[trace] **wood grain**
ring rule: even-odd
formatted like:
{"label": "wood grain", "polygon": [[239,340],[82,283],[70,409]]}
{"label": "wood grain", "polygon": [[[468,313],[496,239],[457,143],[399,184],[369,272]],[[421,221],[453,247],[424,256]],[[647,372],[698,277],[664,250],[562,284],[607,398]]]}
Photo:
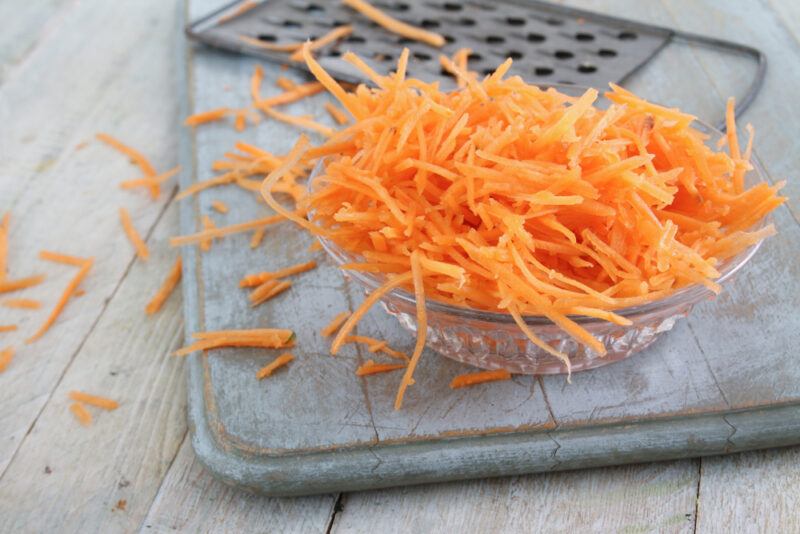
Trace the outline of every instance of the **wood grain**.
{"label": "wood grain", "polygon": [[[177,291],[156,316],[145,316],[144,307],[174,260],[175,252],[168,247],[167,240],[177,225],[177,209],[173,208],[166,213],[149,242],[152,252],[149,262],[134,264],[98,322],[65,372],[30,432],[26,435],[13,460],[0,479],[0,531],[45,532],[57,525],[62,532],[129,532],[138,527],[158,489],[186,433],[185,411],[186,393],[183,360],[168,355],[182,342],[183,332],[180,295]],[[70,390],[78,390],[109,397],[121,403],[117,411],[107,412],[90,408],[95,422],[88,428],[81,427],[68,411]],[[127,501],[125,510],[114,509],[120,499]]]}
{"label": "wood grain", "polygon": [[493,532],[654,532],[693,533],[696,488],[699,475],[695,461],[679,461],[674,462],[484,480],[402,488],[361,493],[348,494],[343,501],[343,509],[334,520],[332,533],[354,533],[449,532],[470,533]]}
{"label": "wood grain", "polygon": [[[168,194],[154,204],[145,193],[119,190],[116,183],[140,174],[123,156],[96,142],[76,152],[77,143],[91,141],[98,130],[116,134],[149,156],[158,170],[175,165],[176,102],[171,73],[176,69],[174,56],[163,52],[175,45],[176,4],[151,0],[120,5],[103,2],[77,2],[49,32],[44,43],[31,53],[0,88],[0,101],[14,104],[0,106],[2,157],[0,161],[0,211],[13,210],[10,240],[10,275],[47,273],[46,283],[18,295],[44,301],[44,309],[31,313],[2,309],[0,323],[19,322],[21,330],[3,339],[19,347],[16,359],[3,378],[8,387],[0,387],[0,473],[4,470],[74,356],[97,321],[134,257],[117,223],[117,208],[126,206],[142,234],[146,236],[164,208]],[[44,248],[82,256],[96,256],[95,266],[83,284],[87,295],[71,302],[48,334],[31,346],[22,343],[44,321],[49,309],[74,273],[70,267],[37,260],[37,252]],[[43,99],[40,95],[44,87],[52,89]]]}
{"label": "wood grain", "polygon": [[270,498],[249,493],[228,486],[212,477],[197,460],[187,438],[165,479],[162,487],[141,527],[141,534],[177,532],[230,533],[257,532],[284,533],[325,533],[336,499],[334,495],[282,499]]}

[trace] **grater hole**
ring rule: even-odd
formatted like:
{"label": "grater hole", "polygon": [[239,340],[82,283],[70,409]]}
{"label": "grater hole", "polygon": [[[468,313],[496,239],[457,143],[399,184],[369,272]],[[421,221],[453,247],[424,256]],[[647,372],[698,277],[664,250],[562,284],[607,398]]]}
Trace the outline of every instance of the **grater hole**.
{"label": "grater hole", "polygon": [[523,53],[519,51],[515,50],[510,50],[504,55],[508,58],[510,58],[514,60],[518,60],[522,58],[523,57]]}
{"label": "grater hole", "polygon": [[449,35],[443,35],[444,40],[445,38],[446,43],[451,44],[455,42],[455,38],[453,36]]}
{"label": "grater hole", "polygon": [[299,28],[303,25],[302,24],[298,22],[292,20],[286,19],[281,22],[280,25],[284,27],[291,28]]}
{"label": "grater hole", "polygon": [[317,12],[321,12],[325,10],[322,6],[312,3],[301,6],[295,6],[297,10],[303,11],[308,13]]}
{"label": "grater hole", "polygon": [[604,48],[599,50],[598,51],[598,55],[602,57],[615,57],[617,56],[617,52],[615,50],[611,49]]}
{"label": "grater hole", "polygon": [[471,61],[481,61],[484,57],[480,54],[472,52],[468,56],[468,60]]}
{"label": "grater hole", "polygon": [[327,56],[330,57],[339,57],[341,56],[341,52],[337,49],[332,49],[327,52]]}
{"label": "grater hole", "polygon": [[430,19],[424,19],[420,22],[420,26],[424,28],[437,28],[441,25],[438,21]]}
{"label": "grater hole", "polygon": [[593,34],[584,32],[580,32],[575,34],[575,39],[579,41],[592,41],[596,38]]}
{"label": "grater hole", "polygon": [[534,70],[534,74],[537,76],[548,76],[553,74],[555,70],[549,67],[536,67]]}
{"label": "grater hole", "polygon": [[486,68],[482,70],[482,74],[488,76],[488,75],[492,75],[495,71],[495,69],[490,68]]}
{"label": "grater hole", "polygon": [[400,37],[397,41],[397,43],[401,45],[405,45],[410,44],[415,42],[414,40],[406,37]]}
{"label": "grater hole", "polygon": [[575,82],[574,82],[570,80],[560,80],[555,83],[567,85],[575,85]]}
{"label": "grater hole", "polygon": [[503,43],[505,42],[505,38],[501,36],[494,35],[490,35],[486,37],[485,41],[490,44],[498,44]]}
{"label": "grater hole", "polygon": [[622,31],[617,35],[618,39],[623,40],[633,40],[637,39],[638,35],[634,32],[630,31]]}
{"label": "grater hole", "polygon": [[511,26],[521,26],[525,25],[525,19],[517,17],[507,17],[506,19],[506,23]]}
{"label": "grater hole", "polygon": [[495,7],[491,5],[478,3],[474,2],[468,2],[468,4],[472,7],[486,11],[494,11]]}
{"label": "grater hole", "polygon": [[366,41],[367,40],[363,37],[358,35],[354,35],[350,34],[345,40],[346,42],[353,43],[365,43]]}
{"label": "grater hole", "polygon": [[273,42],[277,41],[277,37],[275,35],[271,34],[263,34],[263,33],[257,35],[258,40],[260,40],[266,42]]}
{"label": "grater hole", "polygon": [[588,74],[589,73],[593,73],[597,71],[597,67],[589,63],[582,63],[582,64],[578,66],[578,71],[582,73]]}
{"label": "grater hole", "polygon": [[528,42],[537,43],[544,42],[546,38],[545,37],[544,35],[537,33],[529,33],[527,36],[527,40]]}
{"label": "grater hole", "polygon": [[391,61],[395,58],[390,54],[382,53],[376,53],[373,55],[373,59],[382,62]]}
{"label": "grater hole", "polygon": [[549,18],[545,20],[545,24],[552,26],[560,26],[564,24],[564,21],[560,19],[556,18]]}
{"label": "grater hole", "polygon": [[432,59],[432,56],[426,53],[422,52],[414,52],[413,55],[414,58],[423,61],[428,61]]}
{"label": "grater hole", "polygon": [[462,11],[462,7],[459,3],[447,2],[443,4],[442,3],[442,8],[448,11]]}
{"label": "grater hole", "polygon": [[459,24],[463,26],[473,26],[477,23],[474,19],[468,18],[462,18],[459,20]]}
{"label": "grater hole", "polygon": [[554,56],[558,59],[563,60],[570,59],[574,57],[573,53],[567,50],[557,50],[554,54]]}

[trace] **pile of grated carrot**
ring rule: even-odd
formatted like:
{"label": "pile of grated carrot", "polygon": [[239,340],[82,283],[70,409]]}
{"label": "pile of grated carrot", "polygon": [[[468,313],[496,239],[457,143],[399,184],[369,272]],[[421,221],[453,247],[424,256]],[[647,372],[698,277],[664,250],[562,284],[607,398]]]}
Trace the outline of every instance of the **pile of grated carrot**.
{"label": "pile of grated carrot", "polygon": [[[264,199],[276,212],[364,260],[347,267],[382,274],[386,280],[339,329],[331,351],[335,355],[367,309],[395,287],[415,292],[419,338],[397,393],[395,406],[399,408],[423,348],[426,334],[426,300],[510,314],[532,342],[569,365],[569,358],[538,338],[522,319],[525,315],[546,316],[581,343],[602,355],[606,348],[571,317],[588,316],[624,325],[630,321],[614,311],[660,299],[685,286],[698,283],[717,293],[720,264],[775,231],[772,225],[750,230],[786,199],[777,194],[783,184],[761,183],[746,189],[743,176],[751,169],[752,134],[743,152],[737,138],[732,99],[728,104],[728,153],[708,146],[707,136],[693,126],[694,116],[653,104],[615,85],[604,95],[611,103],[606,110],[597,106],[598,92],[592,88],[575,97],[527,83],[517,76],[507,77],[511,58],[482,80],[463,68],[463,62],[441,59],[464,88],[446,93],[436,84],[405,77],[409,50],[402,52],[395,74],[379,75],[352,53],[342,56],[375,84],[347,91],[322,69],[306,44],[300,52],[311,72],[355,119],[319,146],[310,147],[304,135],[287,156],[278,160],[260,188]],[[294,212],[284,207],[272,195],[288,176],[293,178],[321,158],[325,169],[312,186],[313,194],[297,200]]]}

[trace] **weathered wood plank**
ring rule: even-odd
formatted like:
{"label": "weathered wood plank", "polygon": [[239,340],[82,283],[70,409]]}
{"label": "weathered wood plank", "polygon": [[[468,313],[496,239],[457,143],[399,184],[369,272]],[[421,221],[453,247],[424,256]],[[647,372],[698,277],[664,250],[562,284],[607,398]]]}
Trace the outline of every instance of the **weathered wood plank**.
{"label": "weathered wood plank", "polygon": [[[46,532],[56,527],[65,532],[129,532],[139,527],[186,433],[185,409],[186,401],[185,373],[183,361],[168,355],[183,341],[183,325],[180,294],[172,295],[158,316],[144,316],[144,307],[173,263],[176,253],[168,247],[167,240],[177,227],[177,209],[171,208],[162,219],[149,243],[152,255],[148,264],[136,263],[113,297],[99,321],[53,391],[48,402],[0,480],[0,531]],[[89,408],[95,418],[92,426],[83,429],[70,413],[68,393],[73,389],[110,397],[120,402],[120,407],[111,413]],[[125,510],[115,509],[119,500],[126,500]]]}
{"label": "weathered wood plank", "polygon": [[[0,106],[0,144],[4,151],[0,163],[0,211],[13,210],[10,240],[10,275],[48,273],[47,282],[20,295],[42,300],[46,307],[36,312],[0,309],[0,323],[20,322],[20,331],[2,339],[19,347],[14,363],[3,377],[4,387],[0,388],[0,473],[5,468],[68,365],[97,320],[133,260],[133,251],[119,227],[117,209],[127,206],[139,231],[145,236],[163,210],[168,194],[154,204],[144,192],[125,192],[116,187],[117,182],[140,174],[124,157],[96,142],[77,152],[75,146],[103,130],[119,135],[151,157],[158,170],[175,165],[176,100],[172,76],[176,68],[174,54],[163,52],[176,44],[176,4],[153,0],[148,3],[111,4],[104,2],[81,2],[69,10],[47,38],[50,44],[37,48],[0,89],[0,102],[14,104]],[[75,269],[38,260],[36,254],[42,248],[96,258],[96,264],[84,284],[87,295],[70,303],[49,333],[33,345],[22,342],[39,327],[70,277]],[[42,98],[42,87],[51,89],[48,97]]]}
{"label": "weathered wood plank", "polygon": [[325,533],[335,502],[335,496],[331,495],[284,499],[269,498],[248,493],[228,486],[213,478],[198,461],[187,438],[181,448],[148,515],[141,526],[141,534],[176,532],[238,533],[242,532]]}
{"label": "weathered wood plank", "polygon": [[692,461],[673,462],[504,478],[393,489],[345,495],[343,509],[335,518],[332,533],[458,532],[462,533],[499,532],[693,532],[696,488],[699,476],[696,462]]}

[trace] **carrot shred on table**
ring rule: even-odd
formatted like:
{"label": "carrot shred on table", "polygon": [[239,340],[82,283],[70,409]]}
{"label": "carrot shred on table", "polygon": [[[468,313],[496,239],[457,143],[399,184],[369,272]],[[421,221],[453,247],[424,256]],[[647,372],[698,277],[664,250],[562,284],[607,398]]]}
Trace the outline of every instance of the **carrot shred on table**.
{"label": "carrot shred on table", "polygon": [[[140,187],[145,187],[149,188],[151,192],[151,196],[153,196],[153,185],[159,186],[161,184],[165,182],[180,172],[180,166],[175,167],[158,175],[123,181],[118,185],[123,189],[132,189]],[[157,194],[153,197],[156,198]]]}
{"label": "carrot shred on table", "polygon": [[2,305],[7,308],[28,309],[39,309],[42,305],[41,301],[30,299],[8,299],[3,301],[2,300]]}
{"label": "carrot shred on table", "polygon": [[[49,329],[60,315],[72,295],[91,269],[94,263],[94,258],[84,258],[82,263],[78,272],[69,282],[59,298],[51,313],[37,332],[25,342],[29,344],[41,338]],[[69,260],[76,259],[76,257],[43,251],[53,258],[60,258]],[[57,262],[62,260],[53,260]]]}
{"label": "carrot shred on table", "polygon": [[385,364],[377,363],[370,359],[356,369],[355,374],[360,377],[376,374],[389,372],[405,368],[405,364]]}
{"label": "carrot shred on table", "polygon": [[122,226],[127,236],[134,247],[139,257],[144,261],[149,260],[149,249],[138,232],[133,225],[128,211],[124,208],[119,208],[119,215]]}
{"label": "carrot shred on table", "polygon": [[215,200],[211,202],[211,208],[218,212],[222,214],[224,214],[228,213],[229,209],[229,208],[225,202],[219,200]]}
{"label": "carrot shred on table", "polygon": [[10,364],[15,354],[15,349],[12,347],[7,347],[4,349],[0,350],[0,373],[4,372]]}
{"label": "carrot shred on table", "polygon": [[276,271],[268,272],[264,272],[248,275],[242,278],[239,284],[241,288],[250,287],[254,287],[262,284],[267,281],[306,272],[317,267],[317,262],[313,260],[293,265]]}
{"label": "carrot shred on table", "polygon": [[443,36],[420,28],[415,27],[400,21],[386,14],[364,0],[342,0],[342,3],[352,8],[389,31],[410,39],[420,41],[435,47],[442,47],[446,42]]}
{"label": "carrot shred on table", "polygon": [[0,333],[16,331],[18,327],[14,324],[10,324],[12,325],[0,325]]}
{"label": "carrot shred on table", "polygon": [[294,355],[290,353],[286,353],[277,357],[270,363],[259,370],[256,374],[256,378],[259,380],[270,376],[278,369],[286,365],[295,359]]}
{"label": "carrot shred on table", "polygon": [[370,353],[374,353],[379,351],[388,345],[388,342],[384,340],[380,340],[366,336],[356,335],[349,335],[344,339],[344,343],[361,343],[366,344]]}
{"label": "carrot shred on table", "polygon": [[261,86],[263,81],[264,75],[264,71],[262,65],[257,65],[254,67],[254,71],[251,77],[250,86],[250,91],[252,104],[255,105],[261,100]]}
{"label": "carrot shred on table", "polygon": [[335,316],[326,326],[322,328],[320,332],[321,336],[326,337],[330,336],[335,333],[348,318],[352,313],[348,311],[342,311]]}
{"label": "carrot shred on table", "polygon": [[240,4],[232,11],[219,17],[216,23],[223,23],[233,19],[245,13],[258,6],[260,4],[254,0],[245,0]]}
{"label": "carrot shred on table", "polygon": [[279,44],[263,41],[256,38],[244,35],[238,35],[240,40],[254,47],[265,50],[280,52],[294,52],[302,47],[303,43],[299,42],[295,43],[291,43]]}
{"label": "carrot shred on table", "polygon": [[98,133],[96,138],[110,146],[125,155],[134,163],[139,167],[143,174],[147,176],[153,176],[157,175],[155,168],[143,154],[137,150],[123,143],[117,139],[105,133]]}
{"label": "carrot shred on table", "polygon": [[0,280],[0,293],[3,293],[21,290],[41,284],[45,279],[45,275],[37,275],[35,276],[12,280]]}
{"label": "carrot shred on table", "polygon": [[284,123],[313,131],[328,137],[332,136],[335,131],[331,128],[323,125],[307,117],[290,115],[273,109],[269,107],[260,106],[261,111],[271,117]]}
{"label": "carrot shred on table", "polygon": [[226,347],[283,348],[293,345],[294,334],[291,330],[279,329],[252,329],[250,330],[227,330],[195,333],[193,336],[197,341],[173,353],[176,356],[184,356],[197,351]]}
{"label": "carrot shred on table", "polygon": [[291,287],[292,282],[287,280],[280,281],[276,280],[269,280],[255,289],[251,294],[249,298],[253,307],[257,306],[276,296]]}
{"label": "carrot shred on table", "polygon": [[162,285],[145,307],[146,314],[151,315],[158,312],[177,286],[181,279],[182,273],[182,259],[179,255],[170,270]]}
{"label": "carrot shred on table", "polygon": [[104,397],[88,394],[84,392],[74,390],[69,392],[69,398],[74,401],[86,404],[110,411],[116,410],[119,407],[119,403],[115,400]]}
{"label": "carrot shred on table", "polygon": [[91,414],[85,407],[83,403],[79,402],[71,402],[69,409],[82,426],[90,426],[92,422],[92,418]]}
{"label": "carrot shred on table", "polygon": [[[324,35],[317,39],[308,42],[308,46],[311,51],[317,50],[344,37],[351,34],[353,30],[352,26],[348,25],[342,25],[334,28]],[[302,55],[298,49],[288,58],[293,61],[298,61],[302,59]]]}
{"label": "carrot shred on table", "polygon": [[170,246],[180,246],[200,243],[206,239],[222,237],[238,233],[250,231],[264,227],[283,221],[284,217],[280,215],[274,215],[259,219],[222,227],[206,230],[190,235],[174,237],[170,239]]}
{"label": "carrot shred on table", "polygon": [[82,257],[55,252],[47,250],[41,250],[39,253],[39,258],[43,260],[74,266],[81,267],[86,263],[87,259]]}
{"label": "carrot shred on table", "polygon": [[255,105],[259,109],[263,110],[282,105],[292,103],[322,92],[326,88],[319,82],[310,82],[297,85],[292,89],[274,96],[259,100]]}
{"label": "carrot shred on table", "polygon": [[330,102],[326,102],[324,106],[326,110],[334,120],[337,124],[341,125],[348,124],[349,120],[345,113],[339,108],[334,104]]}
{"label": "carrot shred on table", "polygon": [[293,90],[297,87],[297,83],[290,79],[283,76],[279,76],[275,82],[276,86],[285,91],[289,91]]}
{"label": "carrot shred on table", "polygon": [[231,114],[233,110],[224,106],[223,108],[218,108],[194,114],[187,117],[184,122],[185,125],[194,127],[199,125],[224,119]]}
{"label": "carrot shred on table", "polygon": [[10,223],[10,212],[6,212],[0,221],[0,282],[4,281],[7,276],[8,243],[8,231]]}
{"label": "carrot shred on table", "polygon": [[421,356],[425,345],[427,330],[427,317],[423,276],[419,250],[416,250],[410,254],[410,265],[414,290],[416,310],[417,330],[417,338],[414,350],[400,384],[396,397],[394,407],[396,411],[401,408],[404,395],[407,387],[413,384],[413,374]]}
{"label": "carrot shred on table", "polygon": [[250,244],[250,248],[253,249],[257,248],[261,243],[266,233],[266,227],[262,227],[254,231],[251,238]]}
{"label": "carrot shred on table", "polygon": [[510,372],[506,370],[491,370],[458,375],[452,379],[450,386],[452,389],[456,389],[493,381],[509,380],[513,377]]}
{"label": "carrot shred on table", "polygon": [[[216,229],[216,225],[209,215],[203,215],[201,220],[204,231],[208,231]],[[213,243],[213,238],[210,237],[200,242],[200,247],[201,251],[205,252],[209,251]]]}

